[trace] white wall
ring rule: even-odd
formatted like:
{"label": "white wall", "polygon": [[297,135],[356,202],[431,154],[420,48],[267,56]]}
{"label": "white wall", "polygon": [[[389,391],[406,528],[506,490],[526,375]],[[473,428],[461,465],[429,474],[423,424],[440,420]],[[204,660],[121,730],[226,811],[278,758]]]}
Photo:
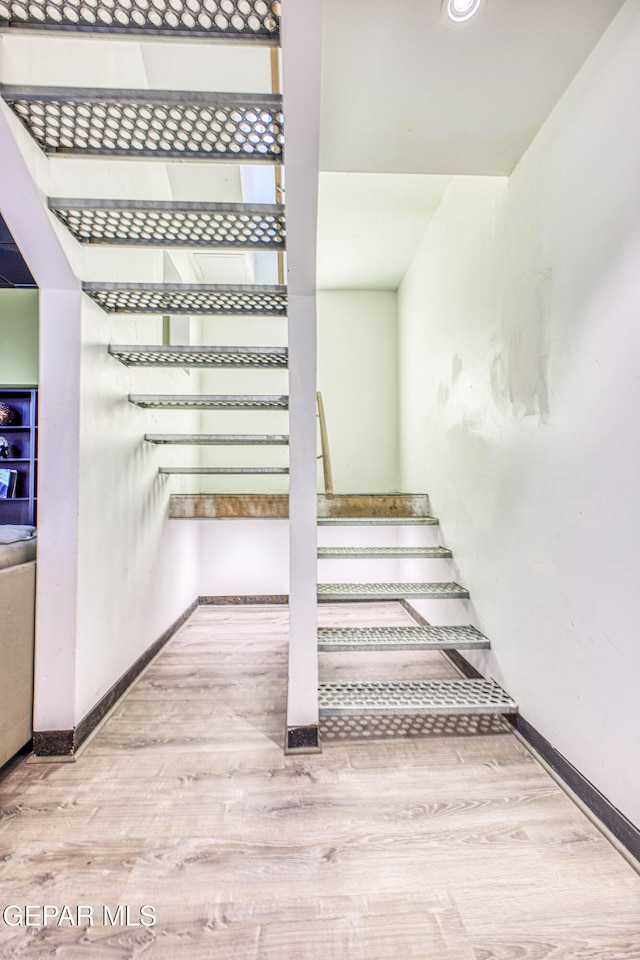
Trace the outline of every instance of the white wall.
{"label": "white wall", "polygon": [[200,596],[242,596],[289,595],[289,524],[287,518],[255,519],[246,518],[233,520],[227,519],[199,521],[171,521],[174,526],[195,526],[199,527],[200,549],[198,582]]}
{"label": "white wall", "polygon": [[335,493],[371,493],[398,491],[398,447],[397,440],[398,416],[396,295],[394,291],[322,290],[318,292],[318,387],[323,396],[334,482]]}
{"label": "white wall", "polygon": [[[36,730],[67,729],[78,723],[146,648],[159,637],[198,595],[199,538],[197,528],[169,523],[168,492],[181,489],[181,483],[160,478],[156,472],[166,453],[143,442],[145,431],[188,431],[197,429],[199,414],[142,411],[127,401],[128,392],[189,392],[184,371],[129,370],[107,355],[108,342],[160,342],[160,319],[110,318],[78,290],[78,278],[94,280],[162,280],[162,252],[150,250],[83,250],[47,213],[43,198],[81,191],[87,196],[100,196],[105,176],[115,196],[136,196],[141,176],[158,200],[172,197],[165,165],[47,160],[5,106],[0,104],[0,152],[3,167],[0,207],[40,288],[40,396],[38,564],[34,725]],[[23,80],[40,60],[26,56],[20,77],[22,43],[4,37],[1,44],[3,79]],[[135,73],[137,44],[126,45],[129,68]],[[197,462],[198,452],[185,449],[182,462]],[[142,68],[132,79],[143,83]],[[101,63],[114,66],[109,56]]]}
{"label": "white wall", "polygon": [[399,291],[403,485],[428,490],[476,612],[478,623],[494,643],[485,666],[518,699],[523,715],[634,823],[640,823],[640,747],[637,705],[639,599],[637,585],[640,515],[637,509],[637,480],[640,463],[640,404],[638,304],[640,300],[640,131],[634,121],[640,87],[640,3],[630,0],[584,66],[510,179],[453,181]]}

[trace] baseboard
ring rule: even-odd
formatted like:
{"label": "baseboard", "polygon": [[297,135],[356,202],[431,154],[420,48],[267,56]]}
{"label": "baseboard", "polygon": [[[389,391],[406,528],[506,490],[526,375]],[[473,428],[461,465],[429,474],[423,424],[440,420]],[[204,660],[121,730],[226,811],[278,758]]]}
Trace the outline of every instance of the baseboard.
{"label": "baseboard", "polygon": [[510,724],[557,775],[596,818],[636,860],[640,861],[640,829],[630,821],[575,767],[540,734],[525,718],[518,714],[506,719]]}
{"label": "baseboard", "polygon": [[287,605],[289,602],[289,595],[277,595],[232,595],[210,596],[200,596],[197,602],[201,605],[258,605],[262,604],[269,605]]}
{"label": "baseboard", "polygon": [[[630,821],[575,767],[534,727],[519,713],[504,718],[577,798],[632,857],[640,862],[640,829]],[[458,651],[443,651],[448,658],[466,678],[480,678],[484,676]]]}
{"label": "baseboard", "polygon": [[181,627],[198,606],[197,598],[171,625],[127,670],[73,729],[33,731],[33,752],[36,757],[73,757],[83,743],[126,692],[144,669]]}

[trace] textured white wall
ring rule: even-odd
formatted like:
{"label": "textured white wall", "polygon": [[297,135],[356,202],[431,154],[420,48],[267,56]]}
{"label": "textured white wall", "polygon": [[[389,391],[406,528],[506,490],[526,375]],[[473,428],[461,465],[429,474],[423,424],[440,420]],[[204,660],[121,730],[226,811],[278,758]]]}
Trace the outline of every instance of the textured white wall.
{"label": "textured white wall", "polygon": [[637,509],[637,478],[640,465],[640,404],[638,304],[640,300],[640,132],[633,122],[640,85],[640,4],[628,1],[509,180],[454,180],[399,290],[403,485],[428,490],[471,597],[479,625],[493,641],[493,653],[476,659],[518,699],[523,715],[633,822],[640,823],[640,750],[637,690],[640,655],[636,632],[640,614],[637,584],[640,515]]}
{"label": "textured white wall", "polygon": [[371,493],[392,492],[398,490],[398,400],[396,295],[394,291],[322,290],[318,292],[318,388],[322,393],[326,416],[335,493]]}

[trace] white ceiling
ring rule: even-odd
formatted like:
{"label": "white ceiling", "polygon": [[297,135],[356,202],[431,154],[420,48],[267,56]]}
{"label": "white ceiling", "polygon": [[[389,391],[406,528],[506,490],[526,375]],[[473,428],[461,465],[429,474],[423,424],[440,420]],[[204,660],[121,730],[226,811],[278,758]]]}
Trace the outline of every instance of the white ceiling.
{"label": "white ceiling", "polygon": [[317,286],[324,289],[394,289],[398,286],[431,218],[437,209],[450,178],[433,176],[320,173],[317,275]]}
{"label": "white ceiling", "polygon": [[440,0],[324,0],[321,154],[317,273],[318,288],[397,289],[453,175],[509,175],[620,7],[624,0],[486,0],[478,16],[460,27],[444,22]]}
{"label": "white ceiling", "polygon": [[450,26],[441,17],[441,0],[324,0],[321,166],[322,171],[448,174],[509,175],[542,124],[622,4],[622,0],[486,0],[479,15],[464,25]]}

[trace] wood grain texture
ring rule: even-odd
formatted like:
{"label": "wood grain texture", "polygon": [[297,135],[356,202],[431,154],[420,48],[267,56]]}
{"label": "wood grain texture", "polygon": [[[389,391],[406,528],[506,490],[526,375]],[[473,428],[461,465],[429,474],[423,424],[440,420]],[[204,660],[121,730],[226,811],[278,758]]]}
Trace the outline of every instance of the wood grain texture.
{"label": "wood grain texture", "polygon": [[[286,607],[202,606],[140,678],[74,764],[17,764],[0,783],[0,904],[50,904],[131,905],[154,904],[158,920],[154,927],[10,928],[0,923],[0,958],[122,960],[417,960],[638,960],[640,952],[640,879],[512,735],[326,744],[322,755],[283,756],[286,688]],[[409,616],[397,603],[323,605],[319,615],[323,625],[403,625]],[[442,654],[396,653],[383,664],[387,675],[455,676]],[[352,653],[322,656],[322,680],[331,680],[359,667]],[[376,677],[380,654],[365,656],[364,672]]]}

